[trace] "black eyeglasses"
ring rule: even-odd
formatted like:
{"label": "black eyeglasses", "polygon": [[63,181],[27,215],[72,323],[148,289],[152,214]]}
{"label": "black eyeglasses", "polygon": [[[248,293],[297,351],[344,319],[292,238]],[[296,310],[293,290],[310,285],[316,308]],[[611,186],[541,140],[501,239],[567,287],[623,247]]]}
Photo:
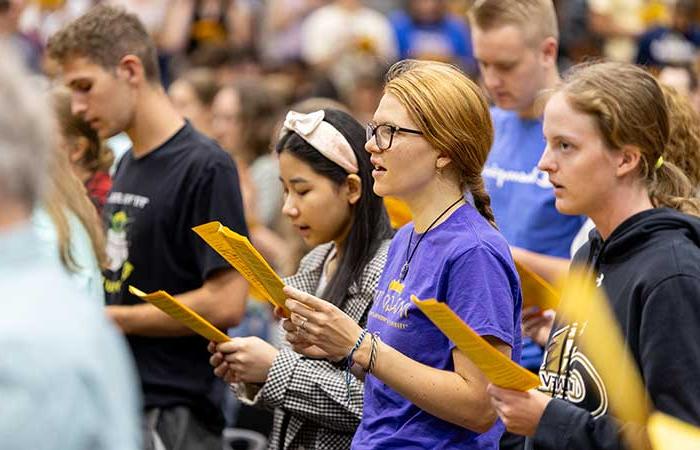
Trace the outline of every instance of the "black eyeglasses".
{"label": "black eyeglasses", "polygon": [[398,132],[402,132],[419,135],[423,135],[423,132],[417,130],[409,129],[387,124],[378,125],[373,122],[369,122],[366,127],[366,138],[369,142],[374,136],[377,147],[381,150],[387,150],[392,146],[394,134]]}

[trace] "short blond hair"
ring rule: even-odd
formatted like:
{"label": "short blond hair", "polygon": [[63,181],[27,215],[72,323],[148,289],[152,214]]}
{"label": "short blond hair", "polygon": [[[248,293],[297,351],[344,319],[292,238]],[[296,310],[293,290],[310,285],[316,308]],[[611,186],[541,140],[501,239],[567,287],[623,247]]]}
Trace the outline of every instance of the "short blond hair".
{"label": "short blond hair", "polygon": [[509,25],[515,26],[522,30],[530,44],[537,44],[548,37],[552,37],[559,41],[559,30],[556,13],[552,0],[476,0],[469,10],[468,15],[471,24],[483,30],[489,30]]}

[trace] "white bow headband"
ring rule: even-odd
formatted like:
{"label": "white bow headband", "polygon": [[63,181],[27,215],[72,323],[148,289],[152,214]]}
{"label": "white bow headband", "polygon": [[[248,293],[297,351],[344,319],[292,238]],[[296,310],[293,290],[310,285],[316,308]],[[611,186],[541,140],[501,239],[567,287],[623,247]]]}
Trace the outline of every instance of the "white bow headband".
{"label": "white bow headband", "polygon": [[340,166],[347,172],[353,174],[358,173],[358,164],[356,156],[346,138],[334,127],[329,123],[324,121],[325,114],[323,110],[319,110],[308,114],[305,114],[293,111],[289,111],[286,117],[281,132],[293,131],[323,155]]}

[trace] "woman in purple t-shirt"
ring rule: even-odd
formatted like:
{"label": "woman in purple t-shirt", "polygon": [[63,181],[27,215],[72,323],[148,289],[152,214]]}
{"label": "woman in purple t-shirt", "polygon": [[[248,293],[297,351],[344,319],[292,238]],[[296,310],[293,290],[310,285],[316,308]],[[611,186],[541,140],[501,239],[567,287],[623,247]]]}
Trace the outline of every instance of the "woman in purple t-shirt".
{"label": "woman in purple t-shirt", "polygon": [[[353,449],[384,448],[441,448],[496,449],[503,429],[488,399],[486,377],[410,301],[411,294],[423,299],[436,298],[447,303],[451,309],[497,349],[517,361],[520,353],[520,319],[521,297],[519,283],[507,243],[496,230],[481,172],[494,136],[487,104],[478,87],[457,69],[447,64],[404,60],[390,69],[385,94],[367,130],[366,150],[372,154],[374,190],[379,196],[395,196],[407,203],[415,220],[400,230],[392,242],[365,330],[328,302],[287,287],[291,317],[283,324],[295,349],[305,355],[349,362],[356,376],[365,377],[365,410],[352,444]],[[463,192],[470,191],[474,207],[464,199]]]}

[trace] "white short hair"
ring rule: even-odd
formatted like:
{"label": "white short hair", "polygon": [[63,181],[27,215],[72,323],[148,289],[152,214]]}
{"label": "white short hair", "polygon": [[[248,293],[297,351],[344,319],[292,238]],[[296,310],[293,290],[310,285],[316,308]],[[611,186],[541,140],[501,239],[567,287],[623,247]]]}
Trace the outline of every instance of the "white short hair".
{"label": "white short hair", "polygon": [[54,132],[54,122],[45,89],[36,81],[36,77],[32,75],[25,69],[24,64],[13,49],[0,41],[0,80],[0,197],[20,202],[31,208],[41,194],[44,180],[47,176],[47,162],[53,144]]}

